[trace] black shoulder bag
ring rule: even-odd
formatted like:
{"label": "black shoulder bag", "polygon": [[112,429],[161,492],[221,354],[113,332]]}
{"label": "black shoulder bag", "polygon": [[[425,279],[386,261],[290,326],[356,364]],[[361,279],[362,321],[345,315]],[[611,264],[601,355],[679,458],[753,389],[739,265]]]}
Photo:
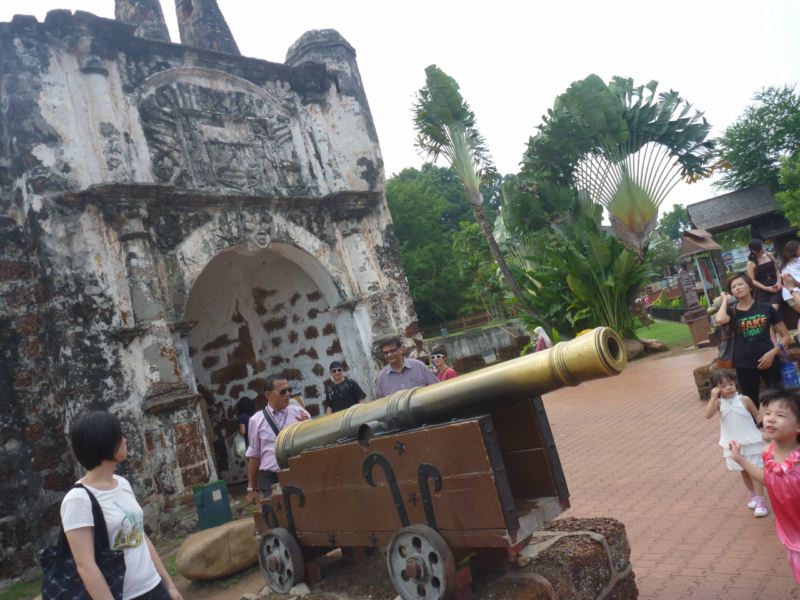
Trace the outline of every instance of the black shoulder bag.
{"label": "black shoulder bag", "polygon": [[736,307],[732,307],[732,317],[729,323],[721,326],[717,326],[716,330],[720,341],[718,350],[717,367],[725,369],[729,369],[733,368],[733,359],[735,335]]}
{"label": "black shoulder bag", "polygon": [[[62,523],[58,543],[44,549],[40,555],[40,562],[43,570],[42,591],[42,600],[91,600],[91,596],[87,591],[79,574],[67,540]],[[109,587],[115,600],[122,600],[124,578],[126,569],[123,551],[110,549],[107,528],[102,509],[94,495],[81,483],[74,486],[83,488],[89,496],[95,525],[93,531],[95,560]]]}
{"label": "black shoulder bag", "polygon": [[269,414],[265,406],[262,410],[265,417],[269,425],[273,431],[276,437],[278,436],[280,430],[274,420]]}

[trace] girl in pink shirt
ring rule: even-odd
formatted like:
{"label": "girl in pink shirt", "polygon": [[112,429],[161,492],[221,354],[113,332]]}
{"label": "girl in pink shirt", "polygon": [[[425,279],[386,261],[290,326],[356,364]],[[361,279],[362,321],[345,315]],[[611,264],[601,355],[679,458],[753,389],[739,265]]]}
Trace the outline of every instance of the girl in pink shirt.
{"label": "girl in pink shirt", "polygon": [[775,389],[764,394],[762,402],[764,438],[771,443],[763,454],[764,468],[760,469],[746,460],[740,451],[740,445],[734,440],[730,444],[732,458],[739,464],[756,480],[763,481],[767,489],[773,509],[778,537],[787,548],[789,561],[796,579],[800,584],[800,389]]}
{"label": "girl in pink shirt", "polygon": [[439,382],[444,381],[456,377],[457,373],[453,368],[448,366],[447,361],[447,353],[444,346],[436,346],[431,352],[431,358],[436,370],[436,375]]}

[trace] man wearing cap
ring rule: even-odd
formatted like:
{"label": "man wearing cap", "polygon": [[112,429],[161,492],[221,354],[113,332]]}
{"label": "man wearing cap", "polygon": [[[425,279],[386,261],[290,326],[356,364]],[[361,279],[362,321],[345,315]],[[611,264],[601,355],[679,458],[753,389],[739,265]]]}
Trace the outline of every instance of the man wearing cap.
{"label": "man wearing cap", "polygon": [[399,390],[430,385],[438,382],[437,378],[422,361],[405,357],[402,350],[402,344],[400,338],[388,338],[381,342],[380,347],[383,355],[388,364],[379,372],[376,381],[376,390],[378,398],[387,396]]}
{"label": "man wearing cap", "polygon": [[344,410],[365,399],[366,395],[357,382],[344,376],[344,369],[343,364],[339,361],[333,361],[330,365],[331,380],[325,382],[326,389],[324,406],[326,414],[331,414],[339,411]]}
{"label": "man wearing cap", "polygon": [[290,385],[284,377],[277,375],[270,375],[265,382],[265,394],[268,405],[251,416],[248,424],[249,444],[246,453],[248,461],[248,475],[247,500],[255,505],[261,495],[268,498],[271,494],[272,485],[278,482],[278,465],[275,454],[275,443],[279,432],[293,423],[310,418],[309,413],[300,406],[290,405]]}

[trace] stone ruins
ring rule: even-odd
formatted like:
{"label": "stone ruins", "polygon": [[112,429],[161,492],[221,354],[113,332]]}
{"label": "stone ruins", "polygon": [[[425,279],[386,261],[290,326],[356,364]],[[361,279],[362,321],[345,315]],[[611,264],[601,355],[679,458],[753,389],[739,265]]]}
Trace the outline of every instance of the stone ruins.
{"label": "stone ruins", "polygon": [[121,417],[131,451],[125,470],[146,510],[146,523],[155,531],[166,532],[193,522],[192,485],[220,478],[241,482],[244,464],[231,452],[237,398],[259,394],[266,374],[281,373],[300,388],[312,411],[318,410],[330,360],[344,360],[368,394],[378,368],[371,349],[375,338],[394,331],[419,339],[415,313],[399,258],[385,198],[381,153],[352,46],[334,30],[308,31],[289,49],[284,64],[242,57],[214,0],[176,0],[182,44],[171,44],[158,0],[116,0],[116,21],[67,10],[50,11],[43,23],[24,15],[0,26],[0,507],[0,580],[16,576],[35,563],[36,552],[51,539],[59,521],[59,502],[79,473],[69,454],[67,432],[74,416],[90,408],[110,409]]}

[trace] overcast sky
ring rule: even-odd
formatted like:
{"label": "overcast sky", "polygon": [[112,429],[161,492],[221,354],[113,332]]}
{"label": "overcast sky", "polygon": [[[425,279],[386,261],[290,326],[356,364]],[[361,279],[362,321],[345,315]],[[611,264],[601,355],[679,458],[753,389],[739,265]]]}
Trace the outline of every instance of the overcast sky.
{"label": "overcast sky", "polygon": [[[677,0],[667,3],[624,1],[583,2],[560,0],[545,2],[440,0],[388,2],[300,0],[273,2],[258,0],[218,0],[243,55],[282,63],[289,46],[307,29],[335,28],[354,46],[382,147],[387,176],[423,162],[414,147],[411,108],[414,94],[424,83],[424,68],[433,62],[457,80],[473,110],[500,172],[516,172],[527,141],[556,96],[572,82],[594,72],[606,80],[615,75],[632,77],[638,85],[656,79],[662,92],[673,88],[706,114],[717,135],[736,119],[756,91],[765,86],[800,82],[800,3],[795,0],[729,1]],[[0,0],[0,21],[9,21],[14,14],[35,14],[41,21],[52,8],[80,9],[113,19],[113,0]],[[677,187],[661,209],[676,203],[688,204],[716,195],[707,182]],[[174,43],[179,41],[173,0],[161,0]]]}

